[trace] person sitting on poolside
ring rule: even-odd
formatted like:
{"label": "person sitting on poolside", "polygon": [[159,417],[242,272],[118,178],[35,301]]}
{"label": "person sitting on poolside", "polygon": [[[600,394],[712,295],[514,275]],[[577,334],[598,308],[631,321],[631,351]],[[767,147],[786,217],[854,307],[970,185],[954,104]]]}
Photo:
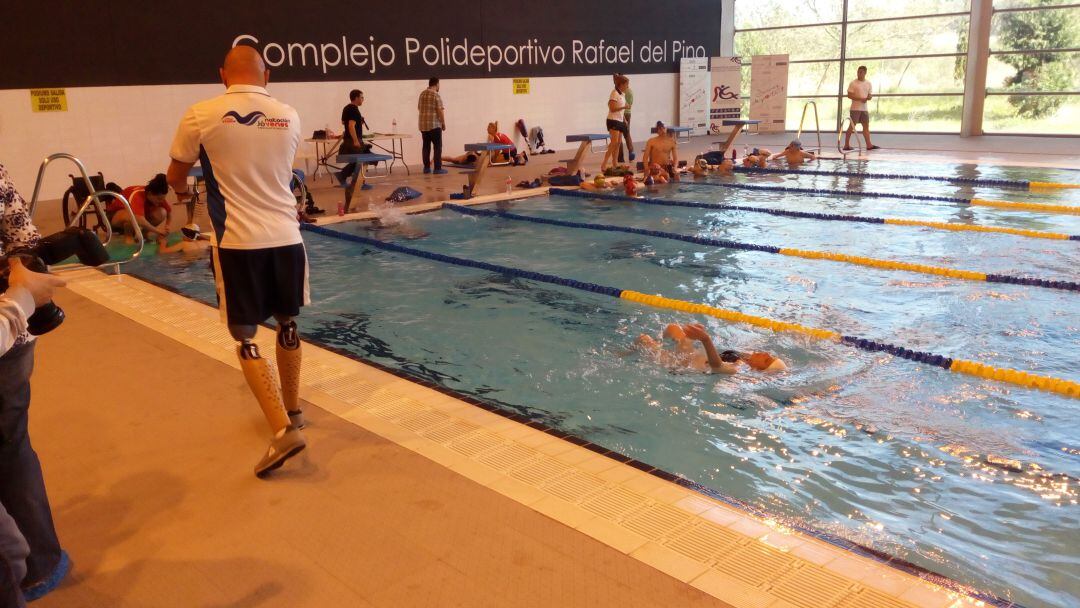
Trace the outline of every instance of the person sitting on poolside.
{"label": "person sitting on poolside", "polygon": [[[637,348],[653,357],[660,364],[670,368],[685,368],[710,373],[736,374],[743,362],[756,371],[780,371],[786,369],[786,365],[779,359],[765,352],[741,353],[729,350],[719,354],[709,335],[702,324],[669,324],[664,331],[664,337],[673,340],[675,344],[675,350],[665,350],[663,344],[646,334],[641,334],[634,343]],[[702,350],[698,349],[696,343],[700,343]]]}
{"label": "person sitting on poolside", "polygon": [[192,223],[186,225],[181,228],[182,239],[173,245],[167,245],[161,244],[158,249],[158,254],[174,253],[178,252],[192,256],[200,254],[208,250],[210,244],[207,236],[201,234],[199,225]]}
{"label": "person sitting on poolside", "polygon": [[132,186],[123,189],[122,194],[129,202],[134,218],[129,214],[127,209],[120,200],[114,199],[107,205],[106,212],[114,231],[122,231],[126,233],[128,243],[134,242],[135,229],[141,229],[145,239],[152,235],[161,240],[168,236],[171,219],[171,207],[166,199],[169,189],[165,174],[158,174],[144,186]]}
{"label": "person sitting on poolside", "polygon": [[678,160],[677,143],[675,139],[671,137],[662,121],[657,121],[655,129],[657,134],[647,141],[642,159],[643,166],[651,169],[652,164],[656,164],[665,169],[671,180],[678,181]]}
{"label": "person sitting on poolside", "polygon": [[804,151],[803,146],[800,140],[797,139],[792,141],[785,149],[771,158],[771,160],[777,160],[782,158],[786,160],[789,167],[794,167],[799,165],[806,161],[815,160],[816,156],[813,153]]}
{"label": "person sitting on poolside", "polygon": [[498,131],[498,121],[487,124],[487,142],[512,146],[511,149],[507,151],[500,150],[495,152],[492,157],[492,161],[497,163],[510,162],[515,166],[527,164],[528,160],[527,153],[523,152],[519,154],[511,138],[506,134]]}

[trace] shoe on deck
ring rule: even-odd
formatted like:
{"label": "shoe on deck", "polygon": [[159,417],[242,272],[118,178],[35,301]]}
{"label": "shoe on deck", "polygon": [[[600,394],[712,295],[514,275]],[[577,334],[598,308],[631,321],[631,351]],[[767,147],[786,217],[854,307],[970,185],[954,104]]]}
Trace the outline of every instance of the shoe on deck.
{"label": "shoe on deck", "polygon": [[289,425],[273,438],[266,453],[255,467],[254,471],[257,477],[262,478],[283,465],[288,459],[296,455],[306,447],[306,443],[301,433],[294,426]]}
{"label": "shoe on deck", "polygon": [[439,168],[431,172],[434,174],[447,174],[448,172],[447,170]]}
{"label": "shoe on deck", "polygon": [[365,183],[360,186],[361,191],[362,190],[369,190],[374,189],[372,188],[374,187],[369,184]]}
{"label": "shoe on deck", "polygon": [[629,153],[629,161],[633,161],[636,159],[636,155],[635,152],[631,151]]}
{"label": "shoe on deck", "polygon": [[843,149],[843,151],[853,151],[851,150],[855,149],[850,146],[845,146]]}
{"label": "shoe on deck", "polygon": [[423,173],[426,174],[430,174],[431,172],[431,168],[429,167],[424,167],[423,169]]}
{"label": "shoe on deck", "polygon": [[872,145],[868,147],[867,150],[875,150],[880,149],[880,146],[874,145]]}
{"label": "shoe on deck", "polygon": [[68,552],[61,550],[60,560],[53,572],[44,580],[23,589],[23,594],[26,601],[31,602],[40,599],[57,588],[70,571],[72,564]]}

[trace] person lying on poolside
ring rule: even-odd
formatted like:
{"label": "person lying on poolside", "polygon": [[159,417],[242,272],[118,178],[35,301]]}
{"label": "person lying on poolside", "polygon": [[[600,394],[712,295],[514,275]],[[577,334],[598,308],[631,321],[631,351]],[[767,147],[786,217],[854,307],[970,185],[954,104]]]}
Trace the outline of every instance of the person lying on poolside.
{"label": "person lying on poolside", "polygon": [[[641,334],[635,342],[636,348],[653,357],[661,365],[672,368],[684,368],[709,373],[736,374],[743,362],[757,371],[778,371],[786,369],[786,365],[779,359],[765,352],[739,353],[731,350],[718,353],[709,335],[702,324],[669,324],[664,331],[664,337],[674,341],[676,347],[672,350],[665,349],[663,344],[647,334]],[[698,342],[702,348],[697,347]]]}
{"label": "person lying on poolside", "polygon": [[457,165],[473,165],[478,160],[479,156],[473,152],[466,152],[466,153],[456,156],[445,155],[441,157],[442,162]]}
{"label": "person lying on poolside", "polygon": [[815,160],[816,156],[813,153],[804,151],[801,141],[797,139],[792,141],[785,149],[776,155],[772,156],[771,160],[785,159],[790,167],[801,165],[805,161]]}

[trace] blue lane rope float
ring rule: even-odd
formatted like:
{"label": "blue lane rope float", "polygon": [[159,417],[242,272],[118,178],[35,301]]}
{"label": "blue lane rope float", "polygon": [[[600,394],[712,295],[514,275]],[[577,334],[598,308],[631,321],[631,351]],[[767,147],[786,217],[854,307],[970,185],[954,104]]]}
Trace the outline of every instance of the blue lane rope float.
{"label": "blue lane rope float", "polygon": [[774,192],[820,196],[839,196],[922,201],[943,202],[965,205],[990,207],[1011,210],[1038,212],[1054,214],[1080,214],[1080,206],[1014,201],[999,201],[987,199],[940,196],[902,193],[895,193],[868,191],[854,191],[838,189],[825,189],[763,185],[728,182],[724,183],[694,181],[696,182],[684,182],[683,185],[694,185]]}
{"label": "blue lane rope float", "polygon": [[731,322],[743,323],[777,332],[795,333],[819,340],[831,341],[869,352],[885,352],[899,358],[940,368],[949,371],[1045,391],[1080,399],[1080,383],[1006,368],[1000,368],[973,361],[952,358],[927,352],[913,350],[882,342],[851,336],[846,336],[834,331],[760,317],[726,309],[627,290],[530,271],[427,251],[358,235],[345,233],[312,224],[302,224],[301,229],[324,236],[361,244],[379,249],[464,267],[481,269],[504,275],[596,293],[660,308],[710,316]]}
{"label": "blue lane rope float", "polygon": [[1056,240],[1073,240],[1080,241],[1080,235],[1071,235],[1053,232],[946,222],[937,222],[900,218],[885,218],[844,214],[831,214],[726,204],[722,203],[715,204],[692,201],[674,201],[656,198],[640,198],[614,194],[606,194],[580,190],[570,190],[551,188],[548,194],[572,197],[634,202],[645,204],[717,210],[732,210],[806,219],[853,222],[873,224],[914,226],[953,231],[965,231],[1007,234],[1026,237]]}
{"label": "blue lane rope float", "polygon": [[755,244],[729,240],[614,225],[576,222],[516,214],[503,211],[486,210],[446,203],[443,208],[467,215],[489,217],[498,217],[510,220],[589,230],[626,233],[703,245],[774,254],[811,259],[820,259],[890,270],[906,271],[965,280],[1013,284],[1080,292],[1080,283],[1076,282],[998,274],[990,274],[967,270],[858,256],[825,251],[815,251]]}
{"label": "blue lane rope float", "polygon": [[857,177],[861,178],[884,179],[939,181],[957,184],[995,187],[1027,190],[1080,188],[1080,184],[1045,182],[1025,180],[991,179],[926,175],[918,175],[845,171],[832,171],[808,169],[747,167],[734,167],[735,171],[743,173],[802,174],[824,176]]}

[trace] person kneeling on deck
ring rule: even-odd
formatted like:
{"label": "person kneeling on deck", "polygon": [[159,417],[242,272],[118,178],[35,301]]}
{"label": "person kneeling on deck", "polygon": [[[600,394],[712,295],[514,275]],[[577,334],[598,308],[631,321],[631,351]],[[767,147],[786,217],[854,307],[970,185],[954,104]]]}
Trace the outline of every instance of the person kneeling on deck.
{"label": "person kneeling on deck", "polygon": [[136,229],[142,230],[145,239],[153,236],[160,240],[167,238],[171,219],[171,207],[166,199],[169,189],[165,174],[158,174],[144,186],[131,186],[122,190],[123,196],[128,200],[134,217],[129,214],[127,209],[119,199],[112,199],[105,209],[114,231],[125,232],[128,242],[132,242]]}
{"label": "person kneeling on deck", "polygon": [[815,153],[804,151],[801,141],[796,139],[790,142],[788,146],[781,152],[773,156],[771,160],[785,159],[789,167],[795,167],[801,165],[804,161],[816,160]]}
{"label": "person kneeling on deck", "polygon": [[[191,196],[187,189],[188,170],[199,159],[206,173],[208,209],[212,224],[211,240],[213,265],[220,311],[238,345],[236,350],[244,376],[274,434],[267,450],[254,469],[260,479],[307,446],[300,430],[305,424],[298,397],[301,362],[301,345],[295,320],[301,306],[309,303],[307,258],[296,215],[296,200],[291,189],[292,163],[301,137],[299,116],[293,108],[271,97],[265,89],[269,74],[259,53],[250,46],[236,46],[229,51],[220,72],[227,93],[191,106],[183,116],[170,150],[169,182],[181,200]],[[258,325],[273,316],[277,322],[276,358],[277,374],[269,361],[262,358],[254,339]],[[258,128],[249,123],[259,115]]]}
{"label": "person kneeling on deck", "polygon": [[677,168],[678,164],[677,141],[670,136],[663,122],[657,121],[655,129],[656,135],[647,141],[642,159],[643,166],[651,169],[651,165],[655,163],[665,170],[673,181],[679,181]]}
{"label": "person kneeling on deck", "polygon": [[[646,334],[641,334],[635,341],[636,348],[652,357],[661,365],[671,368],[684,368],[709,373],[736,374],[742,362],[759,371],[780,371],[786,369],[786,365],[779,359],[765,352],[741,353],[733,351],[718,352],[703,324],[668,324],[664,331],[664,337],[675,342],[675,350],[665,350],[663,343]],[[702,348],[698,349],[698,342]]]}

